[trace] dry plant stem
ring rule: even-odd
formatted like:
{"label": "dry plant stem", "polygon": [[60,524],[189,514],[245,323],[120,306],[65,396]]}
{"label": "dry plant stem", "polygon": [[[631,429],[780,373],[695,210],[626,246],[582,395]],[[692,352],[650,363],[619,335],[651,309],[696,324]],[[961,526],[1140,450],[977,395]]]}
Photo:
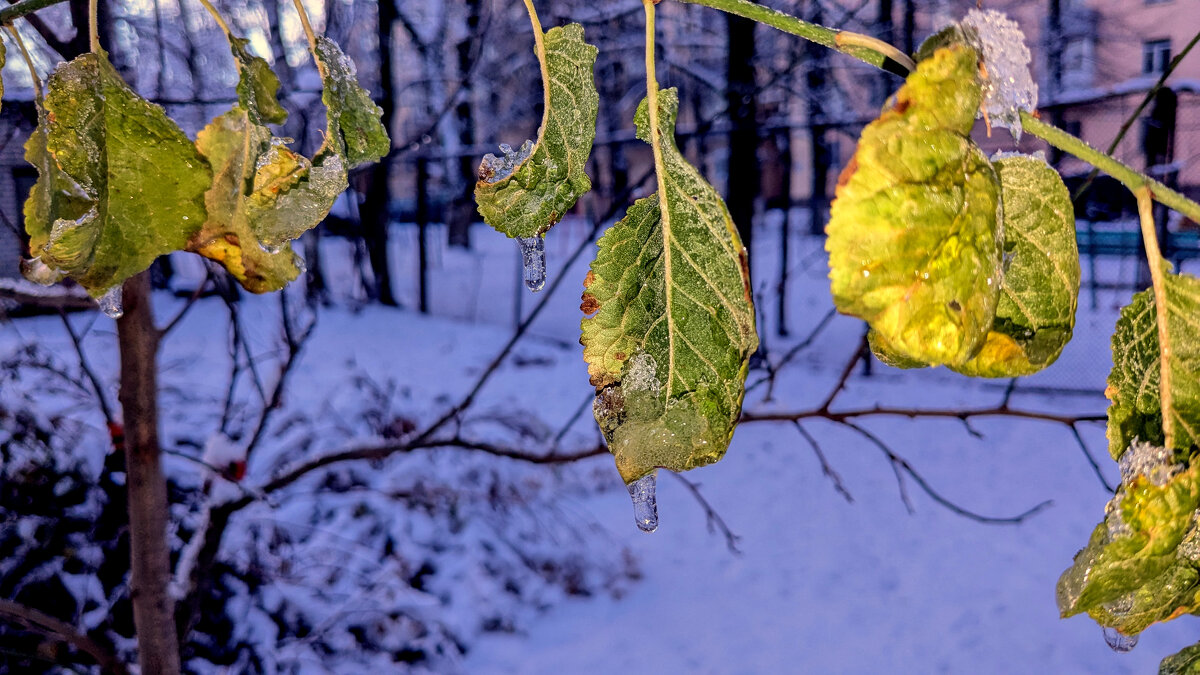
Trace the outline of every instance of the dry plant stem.
{"label": "dry plant stem", "polygon": [[130,535],[131,575],[130,587],[141,672],[147,675],[173,675],[181,671],[173,608],[167,591],[171,576],[167,531],[169,509],[166,480],[163,473],[158,433],[157,364],[159,333],[154,325],[150,296],[149,272],[142,272],[126,281],[123,286],[124,315],[117,322],[120,357],[120,400],[123,413]]}
{"label": "dry plant stem", "polygon": [[93,54],[98,54],[101,50],[98,35],[98,0],[89,0],[88,7],[89,27],[89,41],[90,49]]}
{"label": "dry plant stem", "polygon": [[1174,417],[1171,413],[1173,408],[1170,364],[1171,356],[1171,346],[1168,325],[1168,299],[1166,293],[1165,265],[1158,244],[1153,213],[1153,198],[1149,188],[1141,187],[1134,191],[1137,200],[1141,230],[1151,275],[1156,314],[1156,321],[1158,337],[1160,374],[1159,391],[1165,447],[1175,448],[1175,431]]}
{"label": "dry plant stem", "polygon": [[128,668],[108,650],[73,626],[37,610],[7,599],[0,599],[0,617],[5,617],[12,622],[23,626],[27,629],[44,635],[48,637],[60,639],[81,652],[88,654],[102,668],[103,672],[113,675],[127,675]]}
{"label": "dry plant stem", "polygon": [[40,102],[43,98],[43,91],[41,81],[37,74],[36,69],[30,54],[20,34],[13,25],[9,24],[5,27],[17,45],[29,72],[33,86],[35,95],[35,101]]}
{"label": "dry plant stem", "polygon": [[0,24],[9,24],[16,19],[32,13],[44,8],[58,4],[66,0],[25,0],[23,1],[0,9]]}

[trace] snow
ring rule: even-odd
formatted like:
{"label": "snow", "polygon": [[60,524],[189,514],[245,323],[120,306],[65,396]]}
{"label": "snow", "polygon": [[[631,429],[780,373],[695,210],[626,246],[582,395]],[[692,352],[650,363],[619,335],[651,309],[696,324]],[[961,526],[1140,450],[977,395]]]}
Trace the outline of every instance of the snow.
{"label": "snow", "polygon": [[[674,672],[1153,672],[1159,659],[1195,641],[1197,622],[1191,616],[1148,629],[1132,653],[1115,654],[1090,618],[1058,619],[1054,583],[1104,514],[1109,497],[1064,426],[1017,419],[925,420],[871,417],[860,421],[950,500],[986,515],[1013,515],[1049,499],[1054,504],[1018,526],[988,525],[948,512],[908,480],[909,514],[887,457],[854,431],[819,419],[805,422],[855,501],[843,500],[800,433],[788,424],[756,423],[739,428],[725,461],[687,474],[737,536],[741,555],[732,555],[687,487],[666,478],[656,488],[662,523],[653,535],[635,527],[631,499],[607,456],[559,467],[531,466],[457,449],[410,452],[381,462],[343,463],[244,509],[235,519],[221,553],[233,570],[269,580],[260,586],[229,575],[226,612],[236,620],[236,639],[265,657],[269,668],[302,672],[397,672],[388,651],[415,650],[428,659],[424,668],[449,673]],[[349,302],[359,292],[346,240],[322,240],[336,306],[316,310],[316,327],[263,444],[248,457],[246,479],[235,486],[173,453],[165,461],[177,488],[197,490],[208,479],[241,495],[306,457],[400,438],[435,419],[463,396],[534,302],[549,296],[547,307],[462,420],[460,434],[535,451],[549,451],[559,434],[568,450],[596,443],[588,379],[578,344],[578,295],[592,249],[568,270],[562,264],[587,231],[570,218],[548,233],[549,291],[560,277],[567,287],[545,297],[525,291],[519,251],[503,236],[476,228],[473,252],[445,248],[443,229],[430,228],[433,316]],[[203,298],[163,343],[163,440],[175,453],[201,457],[217,448],[215,427],[229,382],[225,305],[217,298]],[[1109,339],[1119,306],[1131,292],[1103,290],[1097,310],[1082,302],[1076,338],[1053,367],[1021,382],[1012,400],[1015,408],[1084,413],[1102,412]],[[774,359],[801,340],[831,307],[820,240],[794,236],[789,291],[790,339],[774,331],[778,230],[768,226],[756,232],[753,264],[767,351]],[[1006,382],[972,380],[939,370],[898,371],[875,364],[869,376],[856,371],[835,406],[988,407],[1002,399]],[[748,411],[787,411],[819,405],[862,335],[862,323],[839,316],[781,375],[769,402],[760,386],[747,397]],[[247,346],[269,387],[281,358],[278,296],[246,297],[240,307]],[[31,343],[68,363],[74,353],[56,316],[15,321],[0,333],[6,351]],[[85,334],[85,347],[102,380],[115,382],[113,322],[101,316]],[[401,302],[415,305],[413,228],[396,228],[393,247]],[[69,387],[46,402],[45,419],[68,412],[102,436],[103,423]],[[228,436],[253,428],[255,393],[244,373]],[[1091,423],[1080,429],[1110,483],[1120,471],[1106,456],[1103,427]],[[208,510],[190,502],[172,510],[182,540],[207,520]],[[155,300],[159,316],[170,317],[183,301],[160,294]],[[21,382],[4,380],[5,401],[25,397]],[[289,620],[312,628],[307,637],[280,634]],[[293,295],[291,311],[305,318],[310,311]]]}

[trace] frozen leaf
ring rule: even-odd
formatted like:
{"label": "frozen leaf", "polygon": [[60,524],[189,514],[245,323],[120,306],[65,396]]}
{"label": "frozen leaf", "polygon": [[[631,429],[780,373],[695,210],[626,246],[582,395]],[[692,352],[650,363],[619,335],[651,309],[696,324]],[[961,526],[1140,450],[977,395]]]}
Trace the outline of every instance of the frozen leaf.
{"label": "frozen leaf", "polygon": [[1069,194],[1058,173],[1044,162],[1030,156],[1010,156],[993,163],[1000,178],[1003,207],[1004,257],[1008,263],[1003,275],[995,321],[980,352],[963,366],[951,366],[956,371],[967,375],[985,377],[1011,377],[1031,374],[1045,368],[1056,360],[1072,336],[1080,282],[1080,269],[1073,210]]}
{"label": "frozen leaf", "polygon": [[[259,221],[254,216],[262,216],[264,211],[251,208],[250,203],[270,203],[278,197],[277,189],[271,180],[260,180],[260,174],[269,175],[274,166],[266,156],[293,156],[264,124],[268,121],[282,122],[287,114],[275,99],[280,82],[264,60],[245,51],[245,40],[231,36],[231,47],[239,70],[238,103],[232,110],[216,118],[197,135],[196,146],[213,168],[213,182],[205,196],[208,217],[202,229],[191,240],[189,249],[220,263],[249,291],[259,293],[278,290],[298,276],[297,259],[286,242],[271,251],[261,241]],[[305,220],[297,213],[294,225],[313,227],[321,221],[314,212]]]}
{"label": "frozen leaf", "polygon": [[937,50],[919,65],[896,95],[895,104],[864,130],[853,159],[840,178],[827,229],[832,294],[840,312],[866,319],[895,355],[912,363],[963,365],[981,348],[994,318],[1000,289],[1002,232],[998,221],[999,181],[989,161],[968,136],[981,98],[975,51],[957,43]]}
{"label": "frozen leaf", "polygon": [[[598,388],[593,411],[627,484],[652,473],[658,466],[679,472],[719,460],[726,450],[740,414],[749,357],[758,345],[744,249],[721,197],[681,155],[673,140],[678,101],[675,89],[658,91],[659,161],[656,166],[666,191],[637,201],[621,221],[605,232],[585,283],[581,340],[593,385]],[[644,100],[637,113],[638,135],[653,144],[648,104]]]}
{"label": "frozen leaf", "polygon": [[1159,484],[1149,475],[1139,474],[1124,482],[1111,502],[1106,520],[1096,527],[1086,547],[1076,555],[1073,564],[1058,581],[1058,606],[1064,617],[1086,612],[1103,626],[1113,628],[1128,636],[1137,635],[1149,625],[1200,609],[1200,573],[1197,560],[1189,556],[1187,540],[1196,537],[1196,512],[1200,504],[1200,466],[1192,466]]}
{"label": "frozen leaf", "polygon": [[137,96],[121,79],[102,52],[86,54],[59,66],[49,79],[41,128],[27,143],[27,154],[42,173],[25,208],[33,253],[47,265],[71,276],[96,297],[147,267],[160,255],[181,249],[205,221],[204,195],[212,177],[207,163],[198,155],[194,146],[162,109]]}
{"label": "frozen leaf", "polygon": [[481,165],[475,194],[480,214],[489,225],[508,236],[526,238],[544,235],[592,186],[586,170],[595,135],[598,101],[593,71],[598,49],[584,41],[584,29],[576,23],[554,28],[545,33],[544,50],[536,54],[543,67],[544,107],[542,124],[536,142],[522,147],[522,152],[506,151],[502,159],[488,154]]}
{"label": "frozen leaf", "polygon": [[1200,643],[1185,648],[1178,652],[1164,659],[1159,666],[1159,675],[1195,675],[1200,674]]}
{"label": "frozen leaf", "polygon": [[[1121,311],[1112,340],[1114,366],[1109,376],[1106,394],[1111,402],[1108,412],[1108,436],[1112,457],[1117,458],[1136,439],[1185,454],[1200,442],[1200,318],[1200,278],[1167,273],[1165,277],[1168,347],[1160,352],[1155,298],[1150,290],[1135,295],[1131,303]],[[1160,354],[1165,354],[1170,372],[1170,402],[1165,411],[1160,393]],[[1164,432],[1164,415],[1170,415],[1174,437],[1169,440]]]}
{"label": "frozen leaf", "polygon": [[386,156],[390,149],[390,139],[381,122],[382,109],[374,103],[367,91],[358,84],[356,69],[353,63],[330,38],[317,37],[315,57],[321,70],[323,89],[322,99],[327,109],[328,135],[338,137],[344,144],[344,152],[347,169],[353,169],[367,163],[375,162]]}
{"label": "frozen leaf", "polygon": [[314,55],[322,75],[323,89],[322,99],[326,107],[327,125],[324,142],[311,161],[291,151],[281,143],[276,143],[258,159],[252,192],[246,203],[249,219],[254,223],[256,233],[267,250],[279,249],[322,221],[328,213],[337,197],[347,188],[347,170],[385,157],[390,150],[390,140],[380,121],[382,111],[358,83],[354,65],[333,41],[318,36]]}

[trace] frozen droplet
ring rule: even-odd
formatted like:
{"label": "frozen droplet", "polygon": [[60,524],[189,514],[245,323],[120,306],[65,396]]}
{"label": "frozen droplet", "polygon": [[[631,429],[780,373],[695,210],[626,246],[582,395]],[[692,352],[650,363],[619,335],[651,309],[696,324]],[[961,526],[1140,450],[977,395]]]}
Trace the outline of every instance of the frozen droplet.
{"label": "frozen droplet", "polygon": [[490,153],[483,158],[478,174],[481,181],[492,184],[497,183],[511,176],[516,169],[529,158],[533,151],[533,144],[532,140],[526,140],[518,150],[514,150],[509,144],[500,144],[499,148],[503,156],[499,157]]}
{"label": "frozen droplet", "polygon": [[1135,438],[1131,443],[1129,448],[1121,455],[1118,462],[1121,473],[1123,483],[1128,484],[1139,475],[1143,475],[1153,484],[1160,487],[1165,485],[1170,479],[1184,468],[1182,464],[1176,464],[1173,460],[1173,452],[1165,448],[1141,441]]}
{"label": "frozen droplet", "polygon": [[22,259],[20,265],[20,269],[23,276],[28,280],[38,284],[49,286],[59,281],[65,277],[64,273],[48,266],[39,256],[31,259]]}
{"label": "frozen droplet", "polygon": [[1020,111],[1032,112],[1037,108],[1038,88],[1030,72],[1031,53],[1025,43],[1025,37],[1019,26],[1001,11],[971,9],[961,23],[974,37],[974,45],[980,52],[985,72],[983,110],[987,112],[991,125],[1010,129],[1015,140],[1020,140],[1022,129],[1020,119]]}
{"label": "frozen droplet", "polygon": [[306,274],[308,270],[307,265],[305,261],[302,257],[297,254],[293,253],[293,262],[294,266],[298,269],[300,275]]}
{"label": "frozen droplet", "polygon": [[259,241],[259,248],[264,252],[272,255],[280,253],[282,251],[283,245],[279,244],[264,242]]}
{"label": "frozen droplet", "polygon": [[546,279],[545,244],[544,237],[539,236],[524,238],[517,238],[522,256],[523,276],[527,288],[534,292],[538,292],[544,287]]}
{"label": "frozen droplet", "polygon": [[108,289],[102,297],[98,301],[99,308],[107,316],[113,319],[120,319],[123,315],[122,297],[123,299],[122,286],[118,284]]}
{"label": "frozen droplet", "polygon": [[1130,651],[1137,645],[1138,639],[1138,635],[1129,636],[1122,633],[1113,628],[1108,627],[1104,627],[1103,632],[1104,638],[1109,647],[1115,652],[1120,653],[1126,653]]}
{"label": "frozen droplet", "polygon": [[633,502],[635,519],[638,528],[644,532],[654,532],[658,526],[658,518],[656,500],[656,478],[655,471],[635,481],[627,486]]}

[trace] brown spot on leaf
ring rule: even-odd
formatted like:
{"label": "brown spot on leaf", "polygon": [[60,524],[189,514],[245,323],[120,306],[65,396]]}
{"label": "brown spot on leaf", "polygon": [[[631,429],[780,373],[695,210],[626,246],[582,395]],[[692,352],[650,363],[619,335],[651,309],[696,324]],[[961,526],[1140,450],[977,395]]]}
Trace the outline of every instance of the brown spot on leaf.
{"label": "brown spot on leaf", "polygon": [[582,300],[580,307],[581,311],[586,315],[593,315],[600,307],[600,303],[594,296],[588,293],[583,293]]}
{"label": "brown spot on leaf", "polygon": [[583,284],[585,289],[589,288],[593,284],[595,280],[595,276],[593,271],[589,270],[586,275]]}
{"label": "brown spot on leaf", "polygon": [[619,361],[625,361],[627,357],[626,353],[618,351],[614,354],[614,358]]}
{"label": "brown spot on leaf", "polygon": [[743,247],[738,254],[738,258],[743,280],[745,300],[753,306],[753,300],[747,251]]}

